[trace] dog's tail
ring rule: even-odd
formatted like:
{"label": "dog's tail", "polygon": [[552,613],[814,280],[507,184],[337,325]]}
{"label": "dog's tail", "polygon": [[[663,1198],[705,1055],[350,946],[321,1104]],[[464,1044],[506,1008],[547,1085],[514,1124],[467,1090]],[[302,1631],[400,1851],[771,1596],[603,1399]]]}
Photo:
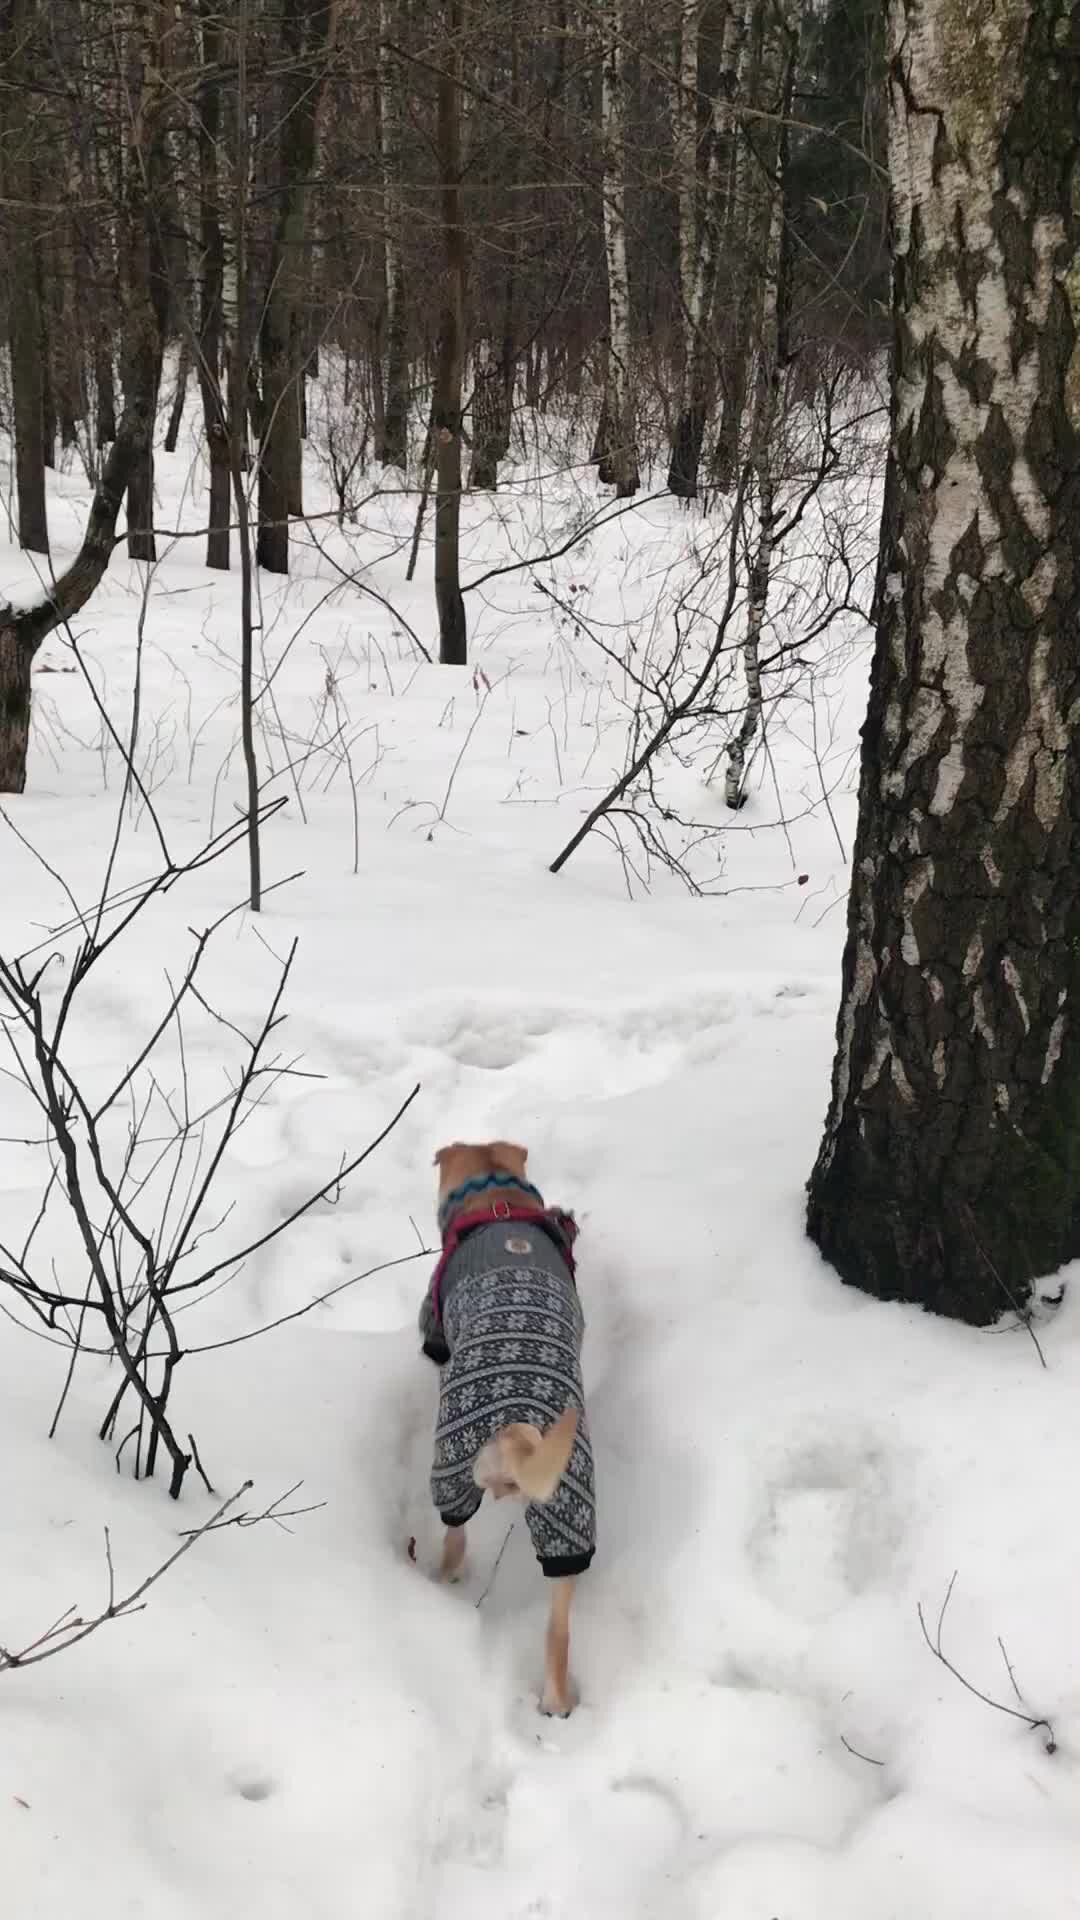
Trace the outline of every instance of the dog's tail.
{"label": "dog's tail", "polygon": [[533,1429],[511,1443],[514,1476],[523,1493],[531,1500],[544,1503],[552,1498],[567,1467],[576,1437],[579,1415],[576,1407],[570,1407],[547,1431],[532,1438]]}

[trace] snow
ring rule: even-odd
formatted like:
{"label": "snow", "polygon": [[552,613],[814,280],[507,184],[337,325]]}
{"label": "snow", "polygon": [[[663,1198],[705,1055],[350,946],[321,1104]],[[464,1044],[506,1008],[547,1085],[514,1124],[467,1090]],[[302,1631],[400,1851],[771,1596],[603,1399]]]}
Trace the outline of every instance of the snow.
{"label": "snow", "polygon": [[[614,640],[626,620],[640,649],[657,648],[710,530],[668,502],[645,502],[557,562],[493,579],[469,600],[477,674],[424,665],[384,601],[430,644],[429,549],[407,587],[408,497],[371,501],[353,530],[322,522],[289,583],[261,580],[263,648],[277,671],[260,743],[289,802],[263,835],[269,895],[261,918],[236,913],[212,941],[203,991],[239,1027],[258,1023],[295,937],[281,1050],[312,1076],[276,1081],[239,1135],[222,1186],[222,1254],[280,1219],[421,1092],[343,1191],[268,1245],[184,1321],[191,1347],[233,1339],[388,1261],[398,1261],[274,1333],[183,1361],[173,1403],[221,1497],[252,1477],[251,1512],[302,1482],[290,1527],[227,1528],[200,1541],[132,1614],[40,1666],[0,1675],[0,1845],[8,1910],[20,1920],[235,1920],[569,1920],[1022,1920],[1080,1913],[1078,1540],[1070,1470],[1080,1437],[1078,1329],[1068,1303],[1038,1331],[1047,1367],[1024,1329],[976,1333],[845,1291],[803,1238],[801,1191],[819,1141],[834,1042],[857,731],[867,668],[860,630],[820,667],[815,710],[796,694],[773,710],[745,812],[728,817],[699,760],[671,773],[684,810],[725,828],[695,855],[708,895],[694,899],[658,868],[647,892],[595,835],[555,878],[546,867],[623,761],[628,683],[532,583],[534,571]],[[425,1492],[436,1377],[418,1354],[415,1318],[433,1232],[433,1149],[454,1136],[523,1138],[544,1194],[578,1211],[590,1418],[598,1460],[601,1549],[575,1600],[573,1662],[583,1703],[566,1724],[536,1714],[546,1600],[521,1521],[492,1506],[471,1529],[469,1577],[452,1591],[429,1579],[438,1531]],[[68,1356],[0,1319],[1,1643],[24,1646],[73,1602],[86,1613],[106,1600],[103,1526],[126,1593],[215,1509],[192,1475],[176,1508],[160,1484],[121,1477],[95,1433],[116,1378],[98,1358],[81,1363],[54,1441],[46,1437]],[[170,846],[190,854],[239,804],[236,580],[206,573],[197,541],[166,543],[149,585],[121,553],[75,631],[80,652],[120,730],[128,726],[140,608],[144,614],[139,765]],[[64,640],[43,649],[30,786],[6,807],[1,944],[62,952],[48,988],[54,1008],[72,952],[65,897],[31,845],[84,903],[96,895],[114,834],[123,770]],[[241,848],[158,901],[80,990],[68,1046],[88,1088],[113,1084],[166,1000],[192,936],[244,896]],[[524,463],[514,492],[467,504],[467,578],[563,538],[572,515],[595,506],[588,477],[550,473],[541,496]],[[24,1094],[0,1078],[2,1238],[20,1240],[41,1194],[43,1155]],[[185,1031],[192,1096],[222,1091],[238,1047],[209,1016]],[[1015,1707],[1000,1638],[1032,1717],[1049,1716],[1057,1742],[967,1693],[926,1646],[955,1570],[942,1645],[971,1684]],[[205,479],[191,447],[159,465],[162,525],[195,527]],[[157,847],[145,805],[128,806],[113,886],[153,870]],[[57,546],[74,541],[87,489],[70,473],[50,500]],[[31,563],[6,547],[3,590],[29,591]],[[77,1255],[56,1224],[59,1269],[82,1285]],[[333,740],[343,721],[357,789]]]}

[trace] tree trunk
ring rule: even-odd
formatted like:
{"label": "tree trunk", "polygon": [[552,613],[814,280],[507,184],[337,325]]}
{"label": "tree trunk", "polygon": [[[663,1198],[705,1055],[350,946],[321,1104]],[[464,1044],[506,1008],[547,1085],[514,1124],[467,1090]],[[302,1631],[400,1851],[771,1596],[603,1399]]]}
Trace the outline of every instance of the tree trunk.
{"label": "tree trunk", "polygon": [[726,200],[730,198],[734,115],[746,45],[747,0],[733,0],[724,22],[720,64],[711,111],[700,233],[691,264],[682,259],[683,276],[689,275],[689,285],[683,296],[686,304],[687,364],[682,403],[672,445],[667,485],[678,498],[696,498],[700,463],[709,411],[715,390],[716,351],[713,319]]}
{"label": "tree trunk", "polygon": [[171,454],[176,450],[185,407],[191,360],[190,348],[186,335],[181,343],[178,357],[177,378],[164,444],[164,451]]}
{"label": "tree trunk", "polygon": [[31,674],[34,649],[21,643],[16,620],[11,619],[9,609],[0,619],[0,794],[21,793],[25,786],[31,709]]}
{"label": "tree trunk", "polygon": [[114,542],[116,523],[133,466],[142,447],[149,424],[141,396],[136,394],[126,407],[94,494],[82,547],[69,568],[60,576],[48,597],[26,610],[0,609],[0,793],[24,791],[31,710],[31,672],[34,655],[50,632],[73,619],[88,601],[106,571]]}
{"label": "tree trunk", "polygon": [[56,470],[57,417],[51,367],[50,332],[41,247],[34,247],[35,300],[39,331],[37,345],[39,358],[42,400],[42,427],[44,466],[50,470]]}
{"label": "tree trunk", "polygon": [[624,143],[623,0],[604,0],[603,27],[601,133],[603,152],[603,223],[608,286],[609,334],[607,389],[607,441],[599,465],[600,480],[615,486],[617,498],[631,497],[640,487],[631,381],[631,316],[626,241],[626,167]]}
{"label": "tree trunk", "polygon": [[1058,0],[1008,0],[974,11],[953,0],[893,0],[890,16],[890,169],[893,189],[895,350],[890,474],[870,707],[863,735],[859,812],[830,1113],[809,1190],[808,1232],[845,1280],[881,1297],[908,1300],[980,1325],[1029,1300],[1033,1280],[1080,1254],[1080,774],[1077,643],[1080,626],[1080,392],[1075,24]]}
{"label": "tree trunk", "polygon": [[102,449],[115,440],[117,431],[116,420],[114,378],[111,346],[106,332],[103,330],[96,335],[94,351],[94,383],[96,403],[96,436],[98,448]]}
{"label": "tree trunk", "polygon": [[10,216],[14,230],[11,247],[12,281],[9,298],[9,334],[14,415],[19,544],[23,549],[45,555],[49,552],[45,478],[43,359],[41,353],[41,319],[35,279],[21,232],[30,216],[21,208],[13,208]]}
{"label": "tree trunk", "polygon": [[404,212],[401,195],[402,134],[400,90],[403,83],[398,63],[387,44],[392,37],[394,22],[391,0],[380,0],[379,112],[380,163],[382,172],[385,372],[382,429],[377,456],[382,464],[407,471],[409,385],[406,286],[403,262]]}
{"label": "tree trunk", "polygon": [[167,26],[161,11],[151,19],[146,8],[136,9],[142,38],[133,46],[129,83],[132,101],[125,166],[126,269],[124,290],[123,371],[125,413],[132,401],[144,434],[131,462],[127,492],[128,557],[155,561],[153,441],[169,295],[168,264],[163,235],[166,161],[165,117],[170,94],[163,70]]}
{"label": "tree trunk", "polygon": [[690,324],[698,262],[698,72],[701,0],[680,0],[674,84],[672,90],[672,168],[677,204],[680,314],[677,332],[680,380],[684,380],[689,362]]}
{"label": "tree trunk", "polygon": [[198,120],[200,242],[199,327],[197,365],[210,467],[209,526],[207,536],[206,563],[210,569],[229,570],[230,560],[231,476],[228,420],[222,392],[224,268],[225,248],[221,218],[218,149],[222,126],[219,67],[222,39],[215,0],[200,0],[203,79]]}
{"label": "tree trunk", "polygon": [[756,543],[749,583],[746,632],[742,649],[747,701],[742,720],[729,749],[725,781],[726,804],[737,811],[744,804],[747,763],[763,726],[763,702],[759,644],[766,619],[778,522],[776,474],[781,385],[787,356],[792,262],[786,196],[789,129],[798,48],[800,0],[790,0],[779,12],[775,24],[780,112],[764,131],[759,156],[766,171],[765,184],[771,201],[756,330],[759,343],[756,387],[750,443],[757,520]]}
{"label": "tree trunk", "polygon": [[753,8],[744,50],[744,74],[739,97],[764,117],[741,124],[735,143],[725,230],[725,252],[728,265],[727,313],[720,344],[722,412],[711,465],[713,482],[722,490],[731,490],[737,484],[754,348],[753,320],[770,214],[766,177],[760,158],[761,144],[781,110],[778,73],[781,30],[776,8],[757,3]]}
{"label": "tree trunk", "polygon": [[300,331],[296,323],[303,258],[309,182],[315,166],[319,106],[324,86],[333,15],[330,0],[282,0],[281,39],[285,68],[282,86],[284,105],[280,125],[279,207],[271,253],[260,331],[263,429],[260,443],[257,554],[258,564],[270,572],[288,573],[288,524],[290,509],[297,504],[299,456],[299,410],[296,388],[301,374]]}
{"label": "tree trunk", "polygon": [[6,0],[1,15],[7,81],[4,117],[4,185],[8,203],[7,213],[9,266],[8,323],[12,386],[19,542],[23,549],[45,555],[49,552],[46,504],[42,324],[36,256],[38,241],[35,201],[41,169],[34,150],[27,67],[29,57],[28,38],[35,24],[35,0]]}
{"label": "tree trunk", "polygon": [[492,351],[490,341],[483,337],[477,344],[474,359],[473,376],[472,424],[473,446],[469,485],[474,490],[496,491],[498,482],[498,464],[506,450],[503,415],[505,395],[504,371]]}
{"label": "tree trunk", "polygon": [[437,147],[445,256],[445,292],[435,378],[433,416],[436,474],[435,542],[435,593],[440,635],[440,661],[445,664],[466,664],[467,635],[464,603],[460,587],[461,415],[464,345],[466,254],[462,187],[461,120],[461,88],[464,0],[445,0],[446,49],[437,84]]}

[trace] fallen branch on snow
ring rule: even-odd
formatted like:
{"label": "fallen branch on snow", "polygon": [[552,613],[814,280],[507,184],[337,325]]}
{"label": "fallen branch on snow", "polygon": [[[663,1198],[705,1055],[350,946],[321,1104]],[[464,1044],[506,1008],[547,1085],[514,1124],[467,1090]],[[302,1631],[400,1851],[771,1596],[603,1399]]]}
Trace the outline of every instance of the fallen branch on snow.
{"label": "fallen branch on snow", "polygon": [[955,1570],[950,1580],[939,1614],[935,1636],[931,1638],[920,1601],[917,1608],[918,1616],[924,1639],[934,1656],[961,1685],[983,1703],[997,1711],[1019,1720],[1032,1731],[1040,1730],[1045,1734],[1044,1749],[1052,1756],[1058,1750],[1053,1726],[1048,1718],[1031,1714],[1025,1710],[1012,1666],[1000,1636],[998,1643],[1019,1707],[1014,1708],[986,1694],[966,1678],[945,1654],[942,1647],[942,1636],[945,1617],[954,1589],[958,1575]]}
{"label": "fallen branch on snow", "polygon": [[[90,1620],[84,1620],[71,1606],[48,1628],[20,1651],[14,1653],[0,1645],[0,1673],[36,1664],[81,1642],[105,1623],[144,1609],[146,1593],[205,1535],[227,1523],[223,1517],[254,1485],[247,1479],[202,1526],[189,1532],[172,1554],[125,1597],[117,1600],[115,1592],[115,1576],[109,1528],[104,1529],[106,1562],[108,1574],[108,1601],[103,1610]],[[273,1510],[287,1494],[258,1517],[247,1519],[247,1524],[255,1524],[255,1518],[274,1517]]]}

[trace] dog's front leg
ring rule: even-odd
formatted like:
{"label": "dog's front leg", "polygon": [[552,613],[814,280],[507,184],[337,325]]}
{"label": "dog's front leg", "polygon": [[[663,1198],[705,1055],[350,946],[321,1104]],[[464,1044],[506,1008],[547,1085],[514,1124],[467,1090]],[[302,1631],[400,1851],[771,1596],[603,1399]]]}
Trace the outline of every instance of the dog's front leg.
{"label": "dog's front leg", "polygon": [[545,1714],[564,1718],[569,1716],[576,1702],[576,1696],[569,1678],[569,1621],[575,1581],[573,1575],[552,1581],[551,1603],[545,1643],[545,1679],[540,1710]]}
{"label": "dog's front leg", "polygon": [[466,1550],[466,1530],[464,1525],[446,1527],[438,1574],[439,1579],[450,1583],[459,1577],[464,1563]]}

